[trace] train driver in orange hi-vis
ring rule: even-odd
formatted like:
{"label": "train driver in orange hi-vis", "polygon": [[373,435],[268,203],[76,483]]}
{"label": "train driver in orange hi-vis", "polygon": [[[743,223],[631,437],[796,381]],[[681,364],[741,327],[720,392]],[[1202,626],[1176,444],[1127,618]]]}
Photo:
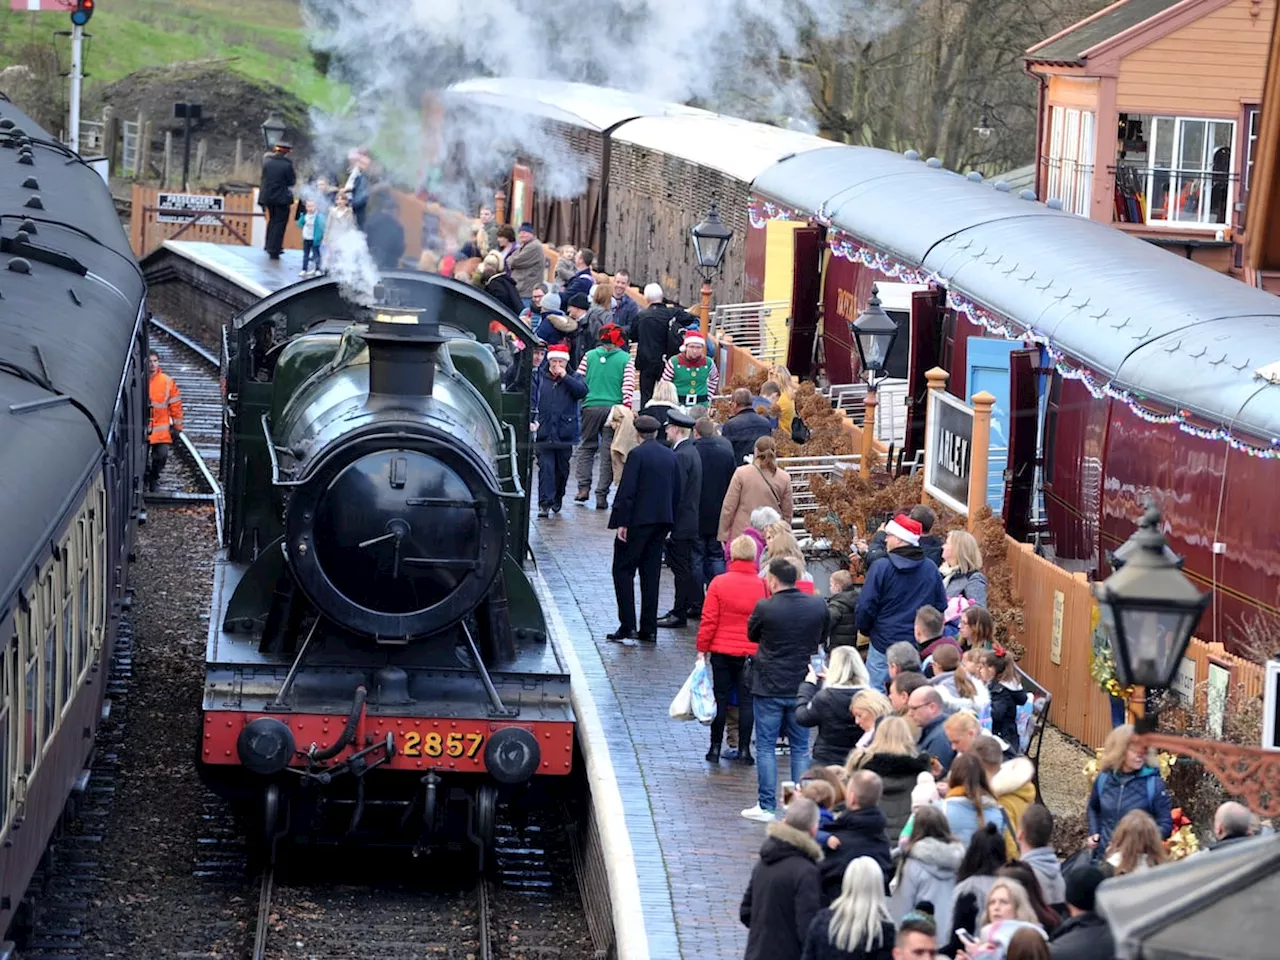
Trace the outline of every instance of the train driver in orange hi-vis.
{"label": "train driver in orange hi-vis", "polygon": [[153,351],[148,354],[150,416],[148,428],[149,460],[146,476],[147,492],[157,492],[159,476],[167,461],[171,446],[182,433],[183,411],[180,393],[177,383],[161,370],[158,355]]}

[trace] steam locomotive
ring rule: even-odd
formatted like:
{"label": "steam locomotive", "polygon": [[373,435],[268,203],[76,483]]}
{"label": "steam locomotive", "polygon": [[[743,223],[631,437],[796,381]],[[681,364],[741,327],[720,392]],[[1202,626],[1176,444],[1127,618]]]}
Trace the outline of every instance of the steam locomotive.
{"label": "steam locomotive", "polygon": [[374,307],[353,304],[327,279],[308,280],[268,297],[237,317],[224,333],[223,369],[226,397],[222,465],[227,507],[224,542],[216,558],[198,762],[206,781],[253,813],[253,837],[268,856],[280,839],[405,843],[421,849],[475,843],[482,861],[492,842],[496,804],[556,789],[573,769],[574,725],[569,679],[522,563],[527,554],[530,395],[505,391],[487,337],[494,321],[528,342],[533,334],[484,293],[441,276],[404,273],[385,276]]}

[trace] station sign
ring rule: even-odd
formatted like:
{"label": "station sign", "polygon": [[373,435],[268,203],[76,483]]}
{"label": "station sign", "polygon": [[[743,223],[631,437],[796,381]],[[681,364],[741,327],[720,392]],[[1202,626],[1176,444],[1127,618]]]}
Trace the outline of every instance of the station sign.
{"label": "station sign", "polygon": [[925,491],[953,511],[967,516],[969,510],[970,469],[973,441],[974,410],[943,390],[929,390],[928,395],[928,414],[929,430],[926,439],[923,486]]}
{"label": "station sign", "polygon": [[222,214],[225,208],[225,196],[213,195],[170,193],[161,192],[157,196],[156,221],[163,223],[186,223],[197,217],[195,224],[201,226],[219,226],[222,222],[217,216],[203,215],[199,214]]}

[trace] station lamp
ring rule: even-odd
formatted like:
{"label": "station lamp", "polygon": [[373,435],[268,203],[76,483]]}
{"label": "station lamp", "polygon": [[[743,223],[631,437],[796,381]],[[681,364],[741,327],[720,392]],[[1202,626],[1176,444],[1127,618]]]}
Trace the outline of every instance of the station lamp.
{"label": "station lamp", "polygon": [[691,229],[690,234],[703,284],[700,292],[701,302],[700,333],[704,340],[708,339],[712,291],[711,281],[723,263],[733,231],[722,222],[719,215],[717,203],[713,200],[706,218]]}
{"label": "station lamp", "polygon": [[75,5],[70,14],[72,25],[79,27],[83,27],[90,21],[95,9],[95,0],[76,0]]}
{"label": "station lamp", "polygon": [[272,150],[283,140],[286,130],[285,125],[273,111],[261,125],[265,144],[268,150]]}
{"label": "station lamp", "polygon": [[1100,608],[1101,620],[1110,634],[1118,681],[1125,686],[1138,685],[1151,689],[1168,689],[1211,594],[1201,593],[1181,570],[1176,554],[1171,557],[1161,527],[1161,514],[1150,500],[1136,531],[1122,549],[1127,554],[1121,567],[1106,580],[1092,589]]}
{"label": "station lamp", "polygon": [[869,388],[874,390],[879,378],[883,379],[882,375],[891,349],[899,332],[897,323],[884,311],[878,295],[878,286],[873,285],[867,305],[859,317],[850,324],[862,368],[866,372]]}
{"label": "station lamp", "polygon": [[711,277],[721,266],[733,233],[720,219],[717,203],[713,201],[705,219],[691,229],[692,240],[699,267],[705,281],[710,282]]}

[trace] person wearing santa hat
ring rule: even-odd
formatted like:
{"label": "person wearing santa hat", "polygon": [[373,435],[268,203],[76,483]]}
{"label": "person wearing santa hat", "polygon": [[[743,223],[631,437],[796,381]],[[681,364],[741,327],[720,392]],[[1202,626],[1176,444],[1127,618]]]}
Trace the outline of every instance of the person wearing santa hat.
{"label": "person wearing santa hat", "polygon": [[680,403],[687,407],[699,404],[707,404],[710,397],[716,394],[719,383],[719,373],[714,363],[706,353],[706,341],[698,331],[690,330],[685,332],[680,352],[667,360],[660,380],[673,383]]}
{"label": "person wearing santa hat", "polygon": [[920,545],[923,529],[920,522],[903,513],[896,516],[885,525],[887,556],[871,564],[857,604],[856,619],[859,632],[871,637],[866,662],[873,689],[883,690],[889,679],[886,651],[898,641],[914,642],[915,613],[926,604],[942,611],[946,607],[947,599],[942,577],[936,565],[926,557]]}
{"label": "person wearing santa hat", "polygon": [[534,395],[538,398],[534,426],[536,432],[535,447],[538,463],[538,518],[547,518],[551,512],[560,513],[569,475],[572,449],[580,437],[579,405],[588,392],[584,377],[568,373],[569,349],[567,342],[549,345],[545,363],[534,372]]}

